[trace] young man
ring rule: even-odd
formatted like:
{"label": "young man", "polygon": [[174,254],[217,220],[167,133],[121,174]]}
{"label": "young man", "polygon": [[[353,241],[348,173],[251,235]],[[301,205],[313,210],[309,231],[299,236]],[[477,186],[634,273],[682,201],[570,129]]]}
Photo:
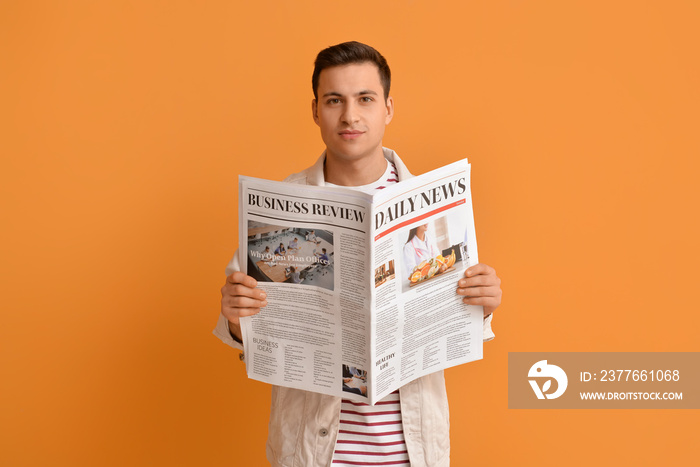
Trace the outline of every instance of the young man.
{"label": "young man", "polygon": [[316,231],[312,230],[308,233],[307,238],[307,240],[314,243],[319,244],[320,244],[320,240],[316,237],[315,232]]}
{"label": "young man", "polygon": [[316,254],[319,264],[324,265],[328,265],[329,263],[329,258],[327,254],[327,250],[326,248],[322,248],[322,253],[320,254]]}
{"label": "young man", "polygon": [[297,272],[295,267],[293,266],[289,266],[289,267],[285,272],[285,277],[290,280],[291,284],[292,283],[298,284],[301,283],[303,279],[301,279],[300,274],[301,273]]}
{"label": "young man", "polygon": [[276,263],[274,260],[275,257],[271,251],[269,246],[266,246],[263,252],[262,253],[262,259],[268,266],[272,267],[276,265]]}
{"label": "young man", "polygon": [[[412,381],[374,407],[349,402],[336,397],[276,386],[272,386],[272,400],[267,449],[268,460],[275,466],[374,465],[449,466],[449,416],[443,371]],[[312,81],[313,90],[312,115],[320,130],[326,149],[314,166],[287,178],[287,182],[314,185],[340,185],[371,192],[413,176],[394,151],[382,147],[383,134],[394,113],[394,103],[390,95],[390,71],[385,59],[373,48],[355,41],[330,47],[320,52],[316,60]],[[242,350],[239,318],[257,313],[267,304],[266,297],[253,278],[238,271],[238,253],[227,268],[227,281],[222,289],[221,314],[214,333],[227,344]],[[458,282],[455,293],[464,296],[464,303],[484,306],[484,340],[493,338],[490,324],[493,312],[501,303],[500,281],[493,268],[480,264],[469,268]],[[371,423],[379,417],[387,417],[387,422]],[[381,415],[376,413],[377,408],[385,412]]]}

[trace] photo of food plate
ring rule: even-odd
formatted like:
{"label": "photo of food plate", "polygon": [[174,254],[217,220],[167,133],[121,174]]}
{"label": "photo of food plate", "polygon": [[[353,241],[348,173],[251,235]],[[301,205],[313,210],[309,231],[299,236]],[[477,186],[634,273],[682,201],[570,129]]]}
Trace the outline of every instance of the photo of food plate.
{"label": "photo of food plate", "polygon": [[414,267],[413,271],[409,278],[411,288],[412,287],[437,275],[442,274],[451,270],[454,270],[453,266],[456,260],[456,255],[454,249],[452,249],[451,254],[445,257],[441,254],[428,260],[423,261]]}
{"label": "photo of food plate", "polygon": [[465,268],[470,265],[468,252],[466,246],[468,240],[467,219],[458,208],[452,208],[442,215],[420,220],[412,224],[408,224],[396,237],[397,248],[396,255],[402,293],[425,290],[417,286],[429,281],[437,276],[441,276]]}

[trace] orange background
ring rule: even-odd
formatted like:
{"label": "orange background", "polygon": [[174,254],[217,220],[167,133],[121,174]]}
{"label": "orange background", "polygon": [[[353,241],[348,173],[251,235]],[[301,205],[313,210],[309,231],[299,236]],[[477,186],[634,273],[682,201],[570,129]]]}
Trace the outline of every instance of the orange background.
{"label": "orange background", "polygon": [[396,117],[387,130],[385,145],[395,149],[417,174],[466,156],[473,163],[473,192],[480,259],[496,268],[503,280],[504,300],[493,323],[497,338],[485,346],[485,360],[447,371],[452,417],[453,465],[582,465],[689,465],[699,417],[696,411],[520,411],[507,409],[507,352],[512,351],[698,351],[697,283],[700,128],[699,9],[694,1],[376,1],[347,3],[298,1],[262,2],[225,1],[3,2],[0,8],[0,170],[2,324],[0,328],[0,465],[263,465],[270,387],[247,379],[237,353],[210,334],[217,318],[224,267],[237,246],[237,174],[279,179],[312,163],[324,148],[310,114],[312,63],[318,50],[344,40],[361,40],[381,50],[392,66]]}

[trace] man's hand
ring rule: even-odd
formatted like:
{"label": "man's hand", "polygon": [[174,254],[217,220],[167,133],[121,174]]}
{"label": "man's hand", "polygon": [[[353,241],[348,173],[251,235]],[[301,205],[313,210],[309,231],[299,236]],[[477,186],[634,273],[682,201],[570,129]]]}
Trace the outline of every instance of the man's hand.
{"label": "man's hand", "polygon": [[221,313],[228,319],[230,332],[241,342],[242,338],[239,319],[244,316],[250,316],[258,313],[261,307],[267,306],[266,296],[265,292],[257,288],[257,281],[253,278],[241,272],[235,272],[227,277],[226,283],[221,290],[222,297],[221,302]]}
{"label": "man's hand", "polygon": [[490,315],[501,303],[502,291],[500,287],[501,281],[492,267],[481,263],[468,268],[465,272],[465,278],[459,280],[458,285],[457,294],[465,296],[462,302],[472,305],[482,305],[484,308],[484,317]]}

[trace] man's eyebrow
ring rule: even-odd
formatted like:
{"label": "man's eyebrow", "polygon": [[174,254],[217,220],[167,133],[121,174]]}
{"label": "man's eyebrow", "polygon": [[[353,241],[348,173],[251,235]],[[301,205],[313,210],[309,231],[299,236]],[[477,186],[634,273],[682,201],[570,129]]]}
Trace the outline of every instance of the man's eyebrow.
{"label": "man's eyebrow", "polygon": [[[370,89],[366,89],[358,92],[355,95],[359,96],[364,95],[379,95],[374,91]],[[340,93],[336,91],[331,91],[326,93],[321,97],[343,97],[343,94]]]}

